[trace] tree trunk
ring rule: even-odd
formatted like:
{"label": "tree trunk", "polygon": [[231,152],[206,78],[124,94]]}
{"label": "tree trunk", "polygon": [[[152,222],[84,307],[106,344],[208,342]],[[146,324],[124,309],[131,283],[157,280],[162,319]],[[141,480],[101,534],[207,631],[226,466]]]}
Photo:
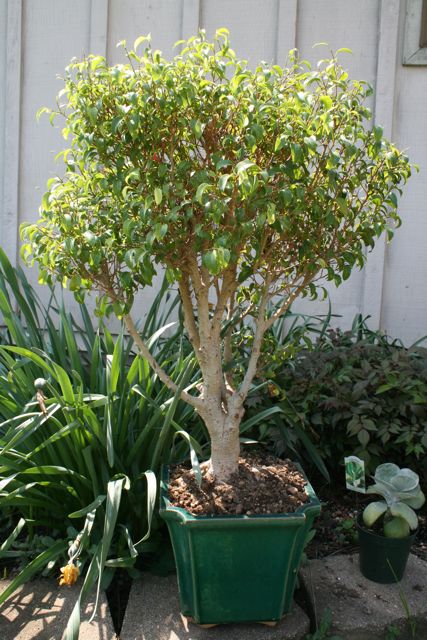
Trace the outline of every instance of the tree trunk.
{"label": "tree trunk", "polygon": [[211,447],[210,470],[217,482],[225,482],[229,481],[231,475],[237,471],[240,451],[239,428],[241,417],[239,414],[237,417],[224,416],[223,420],[215,422],[217,424],[206,424],[211,438]]}

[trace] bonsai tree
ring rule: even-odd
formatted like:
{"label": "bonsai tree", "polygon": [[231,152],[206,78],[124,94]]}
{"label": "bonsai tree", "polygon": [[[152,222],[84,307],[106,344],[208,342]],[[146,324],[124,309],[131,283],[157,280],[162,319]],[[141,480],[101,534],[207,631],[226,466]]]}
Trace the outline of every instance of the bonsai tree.
{"label": "bonsai tree", "polygon": [[[184,43],[181,53],[169,62],[150,47],[149,38],[139,37],[130,51],[122,41],[127,63],[109,67],[102,56],[90,56],[67,67],[57,109],[50,114],[64,118],[63,137],[71,139],[71,146],[61,153],[66,168],[62,176],[50,180],[42,202],[39,222],[23,227],[24,255],[39,264],[41,282],[61,281],[81,301],[89,290],[98,290],[100,314],[113,312],[123,319],[140,352],[173,393],[178,387],[160,367],[139,335],[132,309],[136,291],[151,284],[158,267],[164,267],[171,283],[176,283],[181,297],[185,327],[201,369],[202,383],[198,389],[180,391],[181,398],[193,406],[205,423],[211,439],[210,471],[217,481],[227,481],[237,468],[239,453],[239,428],[266,332],[299,296],[316,297],[325,279],[339,285],[356,266],[363,267],[368,250],[384,231],[390,236],[399,221],[396,198],[411,172],[407,158],[386,140],[379,125],[372,128],[366,100],[372,91],[364,82],[350,81],[336,54],[313,70],[291,51],[287,68],[262,63],[253,71],[231,50],[226,29],[219,30],[211,43],[203,32]],[[233,334],[243,318],[251,329],[250,353],[243,373],[233,358]]]}

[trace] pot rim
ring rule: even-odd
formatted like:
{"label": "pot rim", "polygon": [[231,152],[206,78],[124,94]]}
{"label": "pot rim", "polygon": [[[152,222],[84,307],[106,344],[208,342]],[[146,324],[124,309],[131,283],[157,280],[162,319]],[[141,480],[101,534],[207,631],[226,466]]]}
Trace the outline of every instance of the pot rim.
{"label": "pot rim", "polygon": [[160,484],[160,503],[159,512],[175,513],[178,519],[205,522],[203,521],[227,522],[232,523],[233,521],[240,522],[244,521],[255,524],[263,520],[268,520],[273,524],[274,520],[278,523],[287,520],[306,520],[306,513],[315,510],[317,515],[320,513],[321,503],[316,494],[304,471],[299,463],[293,462],[303,476],[306,483],[304,489],[309,498],[308,502],[298,507],[294,512],[265,514],[254,514],[249,516],[245,514],[239,515],[212,515],[194,516],[185,509],[181,507],[171,506],[168,496],[169,467],[173,465],[162,465]]}

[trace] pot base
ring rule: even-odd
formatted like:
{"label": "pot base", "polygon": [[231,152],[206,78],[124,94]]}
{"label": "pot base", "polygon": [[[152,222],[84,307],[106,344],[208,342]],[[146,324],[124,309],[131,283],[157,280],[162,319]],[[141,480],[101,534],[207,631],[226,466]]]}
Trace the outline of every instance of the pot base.
{"label": "pot base", "polygon": [[[220,626],[220,624],[219,623],[211,624],[200,624],[195,621],[192,617],[186,616],[186,618],[188,622],[197,626],[203,629],[208,629]],[[258,621],[260,622],[255,622],[255,624],[260,624],[269,627],[276,627],[279,623],[281,621]]]}

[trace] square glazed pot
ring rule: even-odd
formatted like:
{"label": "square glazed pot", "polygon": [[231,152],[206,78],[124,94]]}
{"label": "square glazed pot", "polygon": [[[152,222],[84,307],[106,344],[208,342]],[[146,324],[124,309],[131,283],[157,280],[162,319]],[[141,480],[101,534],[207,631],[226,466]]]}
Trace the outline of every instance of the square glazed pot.
{"label": "square glazed pot", "polygon": [[[279,621],[291,608],[296,579],[306,539],[316,517],[320,514],[320,503],[308,481],[305,488],[309,501],[290,514],[222,516],[193,516],[184,509],[171,506],[168,497],[169,470],[165,466],[162,470],[160,494],[160,515],[166,522],[169,530],[176,562],[181,612],[199,624],[210,624]],[[296,466],[306,479],[301,467]]]}

